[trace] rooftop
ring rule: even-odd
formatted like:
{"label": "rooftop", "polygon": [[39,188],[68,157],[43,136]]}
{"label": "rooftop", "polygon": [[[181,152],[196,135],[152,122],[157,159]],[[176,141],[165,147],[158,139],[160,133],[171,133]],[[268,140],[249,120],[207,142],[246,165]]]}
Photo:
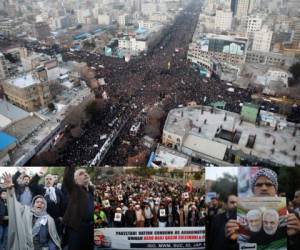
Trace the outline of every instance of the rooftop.
{"label": "rooftop", "polygon": [[23,75],[15,78],[11,78],[6,81],[10,84],[20,88],[24,88],[28,87],[37,83],[39,83],[39,80],[34,78],[33,77],[31,73],[27,73]]}
{"label": "rooftop", "polygon": [[[242,151],[243,154],[256,156],[260,159],[269,160],[280,165],[291,166],[295,166],[295,164],[300,164],[300,158],[296,156],[300,156],[300,141],[299,130],[295,137],[293,134],[296,125],[283,120],[284,118],[269,112],[268,114],[263,113],[263,124],[271,124],[268,126],[260,126],[244,121],[241,123],[240,115],[215,108],[211,114],[211,107],[204,107],[199,106],[195,107],[187,107],[174,109],[170,111],[164,127],[164,131],[184,136],[183,144],[188,140],[193,140],[189,144],[197,144],[198,138],[205,139],[223,144],[228,148],[232,148],[233,151]],[[280,121],[276,131],[270,120],[273,114],[274,120]],[[204,150],[202,145],[199,144],[199,150]],[[208,145],[204,140],[203,144]],[[214,153],[209,154],[205,152],[209,155],[213,155]],[[191,138],[191,135],[196,138]],[[216,149],[211,148],[212,151]]]}
{"label": "rooftop", "polygon": [[2,151],[17,140],[16,138],[4,132],[0,131],[0,150]]}
{"label": "rooftop", "polygon": [[2,118],[4,119],[5,118],[12,122],[22,119],[30,115],[29,114],[29,113],[16,106],[5,100],[0,99],[0,114],[2,117],[0,120],[0,127],[4,127],[6,126],[2,126]]}
{"label": "rooftop", "polygon": [[180,153],[179,152],[163,146],[164,145],[159,145],[156,150],[155,155],[154,161],[159,162],[157,161],[161,161],[163,163],[160,165],[164,166],[178,168],[183,168],[183,167],[188,165],[189,161],[189,157],[187,155]]}

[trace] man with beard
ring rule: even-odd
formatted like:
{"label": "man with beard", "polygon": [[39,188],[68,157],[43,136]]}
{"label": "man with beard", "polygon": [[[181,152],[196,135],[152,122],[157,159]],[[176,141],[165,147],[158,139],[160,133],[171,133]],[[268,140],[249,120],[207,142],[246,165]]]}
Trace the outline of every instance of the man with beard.
{"label": "man with beard", "polygon": [[218,214],[213,218],[211,225],[211,230],[209,235],[208,244],[208,249],[214,250],[225,249],[230,249],[230,242],[225,240],[223,235],[225,234],[225,225],[227,221],[233,217],[236,212],[237,200],[237,196],[233,194],[231,194],[227,196],[226,203],[226,210],[224,213]]}
{"label": "man with beard", "polygon": [[[24,168],[20,168],[14,175],[12,179],[15,189],[17,200],[23,205],[31,206],[31,202],[33,197],[39,194],[40,194],[38,190],[39,190],[36,182],[31,182],[30,176],[26,174],[26,169]],[[42,176],[46,173],[48,168],[46,167],[41,167],[40,171],[39,171],[38,175]]]}
{"label": "man with beard", "polygon": [[93,193],[93,189],[90,185],[90,178],[88,174],[85,169],[79,169],[75,171],[75,167],[65,167],[63,183],[64,188],[68,192],[69,200],[66,211],[63,218],[63,223],[67,226],[68,236],[68,250],[93,250],[93,214],[94,210]]}
{"label": "man with beard", "polygon": [[[277,174],[273,170],[266,168],[261,168],[254,176],[251,181],[251,186],[254,196],[261,197],[277,197],[278,185]],[[287,230],[286,230],[288,237],[288,249],[296,250],[300,249],[300,240],[299,242],[300,234],[300,221],[293,212],[287,215]],[[225,230],[225,235],[227,239],[234,239],[239,227],[238,223],[236,219],[231,219],[226,223]]]}
{"label": "man with beard", "polygon": [[57,233],[54,221],[51,216],[47,214],[47,204],[45,199],[40,195],[35,196],[32,200],[31,206],[23,205],[16,200],[12,178],[10,174],[3,174],[4,186],[7,190],[7,201],[9,222],[8,231],[8,237],[7,248],[11,250],[41,250],[45,249],[54,250],[61,250],[60,239]]}
{"label": "man with beard", "polygon": [[250,232],[255,233],[259,232],[261,230],[262,226],[262,212],[258,209],[253,209],[248,212],[246,216],[248,224],[248,225]]}

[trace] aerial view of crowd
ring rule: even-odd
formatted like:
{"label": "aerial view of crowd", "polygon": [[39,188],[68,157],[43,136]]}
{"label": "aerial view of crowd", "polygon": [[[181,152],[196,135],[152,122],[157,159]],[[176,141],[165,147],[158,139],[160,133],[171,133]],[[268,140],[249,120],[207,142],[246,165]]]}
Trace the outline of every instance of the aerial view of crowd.
{"label": "aerial view of crowd", "polygon": [[93,189],[90,183],[90,177],[84,168],[76,169],[72,167],[65,167],[62,182],[60,182],[62,176],[53,175],[48,172],[48,167],[41,167],[34,175],[27,173],[27,168],[16,168],[16,172],[12,174],[11,171],[4,171],[9,168],[1,167],[2,176],[2,180],[0,184],[1,189],[0,208],[0,250],[56,250],[60,249],[69,250],[93,249]]}
{"label": "aerial view of crowd", "polygon": [[123,175],[106,180],[101,181],[96,187],[95,194],[95,201],[94,216],[95,228],[116,227],[176,227],[199,226],[204,224],[204,212],[203,207],[204,203],[204,199],[203,195],[198,188],[193,188],[189,182],[186,186],[175,181],[171,181],[159,178],[147,178],[128,175]]}

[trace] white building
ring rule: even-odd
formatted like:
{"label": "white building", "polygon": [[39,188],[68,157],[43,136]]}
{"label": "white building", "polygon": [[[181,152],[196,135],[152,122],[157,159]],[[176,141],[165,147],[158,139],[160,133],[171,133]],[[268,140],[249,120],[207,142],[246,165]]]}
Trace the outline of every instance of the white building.
{"label": "white building", "polygon": [[147,20],[139,20],[138,23],[139,28],[152,29],[154,25],[154,22]]}
{"label": "white building", "polygon": [[254,16],[252,17],[248,17],[247,24],[247,33],[256,32],[261,30],[262,25],[262,21],[263,21],[261,17]]}
{"label": "white building", "polygon": [[143,14],[145,15],[148,16],[158,11],[157,6],[157,5],[158,4],[149,2],[147,3],[142,3],[141,8],[142,15]]}
{"label": "white building", "polygon": [[106,14],[100,14],[102,15],[98,15],[98,24],[101,25],[110,25],[111,23],[111,16]]}
{"label": "white building", "polygon": [[117,21],[120,26],[125,26],[129,24],[130,18],[128,14],[123,14],[119,16],[118,17]]}
{"label": "white building", "polygon": [[9,75],[9,74],[6,61],[4,56],[0,51],[0,80],[5,79],[10,76]]}
{"label": "white building", "polygon": [[266,76],[267,84],[268,85],[270,85],[272,81],[276,82],[280,82],[284,83],[285,87],[288,87],[288,79],[291,75],[285,70],[277,68],[270,68],[267,72]]}
{"label": "white building", "polygon": [[252,50],[255,51],[269,52],[270,50],[272,39],[273,31],[268,30],[268,28],[267,27],[263,27],[260,31],[254,32],[254,37],[253,41]]}
{"label": "white building", "polygon": [[243,18],[247,16],[248,14],[250,2],[252,0],[237,0],[237,4],[236,17],[241,18]]}
{"label": "white building", "polygon": [[218,30],[223,31],[227,31],[231,30],[232,20],[232,18],[233,16],[231,11],[216,10],[215,23],[215,29]]}
{"label": "white building", "polygon": [[118,40],[118,48],[124,52],[125,53],[136,55],[143,51],[145,51],[148,49],[148,45],[147,40],[139,40],[134,37],[124,37]]}

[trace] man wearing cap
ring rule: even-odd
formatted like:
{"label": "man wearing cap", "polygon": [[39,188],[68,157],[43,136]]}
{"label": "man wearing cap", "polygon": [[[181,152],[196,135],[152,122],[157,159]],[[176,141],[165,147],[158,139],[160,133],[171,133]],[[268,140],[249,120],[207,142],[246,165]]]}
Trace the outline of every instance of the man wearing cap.
{"label": "man wearing cap", "polygon": [[[262,197],[267,196],[277,196],[278,186],[277,174],[273,170],[265,168],[262,168],[255,174],[251,181],[251,186],[254,196],[258,196]],[[300,220],[292,213],[287,215],[287,227],[288,243],[289,249],[300,249],[299,241],[300,235]],[[225,235],[227,239],[233,238],[239,228],[237,220],[229,220],[225,227]]]}

